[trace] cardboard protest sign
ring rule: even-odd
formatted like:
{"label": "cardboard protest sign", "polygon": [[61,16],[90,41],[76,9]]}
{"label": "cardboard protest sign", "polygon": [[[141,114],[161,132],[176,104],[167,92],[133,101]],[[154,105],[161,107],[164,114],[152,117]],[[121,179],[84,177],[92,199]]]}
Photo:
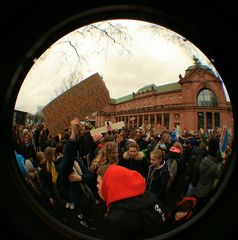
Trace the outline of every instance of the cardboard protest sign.
{"label": "cardboard protest sign", "polygon": [[51,134],[53,135],[58,133],[69,126],[71,120],[75,117],[77,117],[81,120],[90,115],[98,111],[103,109],[109,103],[110,99],[109,91],[106,87],[104,82],[97,72],[74,86],[56,98],[43,108],[43,114],[45,122]]}
{"label": "cardboard protest sign", "polygon": [[[95,128],[97,129],[92,129],[90,132],[91,136],[94,136],[96,134],[101,134],[106,132],[109,131],[108,126],[102,126],[104,127]],[[117,122],[110,125],[110,131],[117,129],[121,129],[121,128],[125,127],[125,123],[122,121],[118,122]]]}

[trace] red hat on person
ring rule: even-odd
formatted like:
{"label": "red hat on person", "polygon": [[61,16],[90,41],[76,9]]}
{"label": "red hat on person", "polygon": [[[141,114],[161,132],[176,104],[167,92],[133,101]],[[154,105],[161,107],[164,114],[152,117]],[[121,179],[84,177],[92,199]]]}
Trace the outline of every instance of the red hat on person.
{"label": "red hat on person", "polygon": [[179,148],[175,147],[172,147],[168,150],[175,153],[181,153],[181,150]]}
{"label": "red hat on person", "polygon": [[111,204],[120,200],[121,200],[134,197],[141,195],[145,192],[146,188],[146,183],[144,178],[139,172],[132,170],[128,169],[124,167],[113,164],[107,170],[103,178],[102,187],[101,191],[104,198],[106,202],[106,207],[110,207]]}

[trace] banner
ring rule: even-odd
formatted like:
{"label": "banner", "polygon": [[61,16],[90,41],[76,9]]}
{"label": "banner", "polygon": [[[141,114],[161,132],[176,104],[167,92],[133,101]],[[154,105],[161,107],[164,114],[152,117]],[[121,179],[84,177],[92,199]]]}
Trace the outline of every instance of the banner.
{"label": "banner", "polygon": [[103,109],[110,101],[110,97],[109,92],[104,82],[97,72],[74,86],[56,98],[47,105],[42,110],[45,122],[49,130],[51,135],[57,134],[70,125],[70,121],[75,117],[77,117],[81,120],[90,115],[98,111]]}
{"label": "banner", "polygon": [[121,128],[125,127],[125,123],[122,121],[118,122],[117,122],[110,125],[110,129],[109,130],[108,126],[98,127],[100,128],[92,129],[90,132],[91,136],[94,136],[96,134],[100,134],[110,131],[117,129],[123,129]]}

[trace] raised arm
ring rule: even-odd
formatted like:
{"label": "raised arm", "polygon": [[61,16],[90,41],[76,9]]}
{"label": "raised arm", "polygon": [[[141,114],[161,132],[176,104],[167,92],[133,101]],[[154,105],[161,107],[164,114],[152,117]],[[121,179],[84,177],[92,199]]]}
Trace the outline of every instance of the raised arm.
{"label": "raised arm", "polygon": [[59,167],[59,172],[62,176],[67,178],[72,171],[74,161],[77,155],[77,141],[76,139],[79,131],[80,123],[79,119],[78,118],[74,118],[71,122],[71,130],[72,128],[71,134],[69,139],[66,143],[64,147],[64,155]]}

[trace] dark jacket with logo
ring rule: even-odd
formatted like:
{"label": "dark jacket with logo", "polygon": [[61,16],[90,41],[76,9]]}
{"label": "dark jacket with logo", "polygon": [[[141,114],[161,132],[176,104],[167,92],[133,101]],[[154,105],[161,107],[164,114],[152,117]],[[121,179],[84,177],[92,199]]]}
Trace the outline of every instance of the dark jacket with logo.
{"label": "dark jacket with logo", "polygon": [[163,229],[165,218],[162,205],[158,201],[155,194],[145,191],[146,187],[145,179],[136,171],[115,165],[111,165],[104,176],[102,184],[102,194],[106,202],[107,211],[104,218],[104,227],[102,227],[102,239],[114,239],[112,240],[127,239],[143,239],[147,237],[159,235]]}
{"label": "dark jacket with logo", "polygon": [[165,218],[163,208],[157,201],[155,195],[147,191],[145,194],[135,197],[119,201],[112,204],[109,211],[106,215],[104,220],[105,222],[104,235],[105,239],[113,239],[117,240],[122,239],[126,239],[130,240],[135,239],[143,239],[149,237],[155,236],[159,234],[163,231]]}

